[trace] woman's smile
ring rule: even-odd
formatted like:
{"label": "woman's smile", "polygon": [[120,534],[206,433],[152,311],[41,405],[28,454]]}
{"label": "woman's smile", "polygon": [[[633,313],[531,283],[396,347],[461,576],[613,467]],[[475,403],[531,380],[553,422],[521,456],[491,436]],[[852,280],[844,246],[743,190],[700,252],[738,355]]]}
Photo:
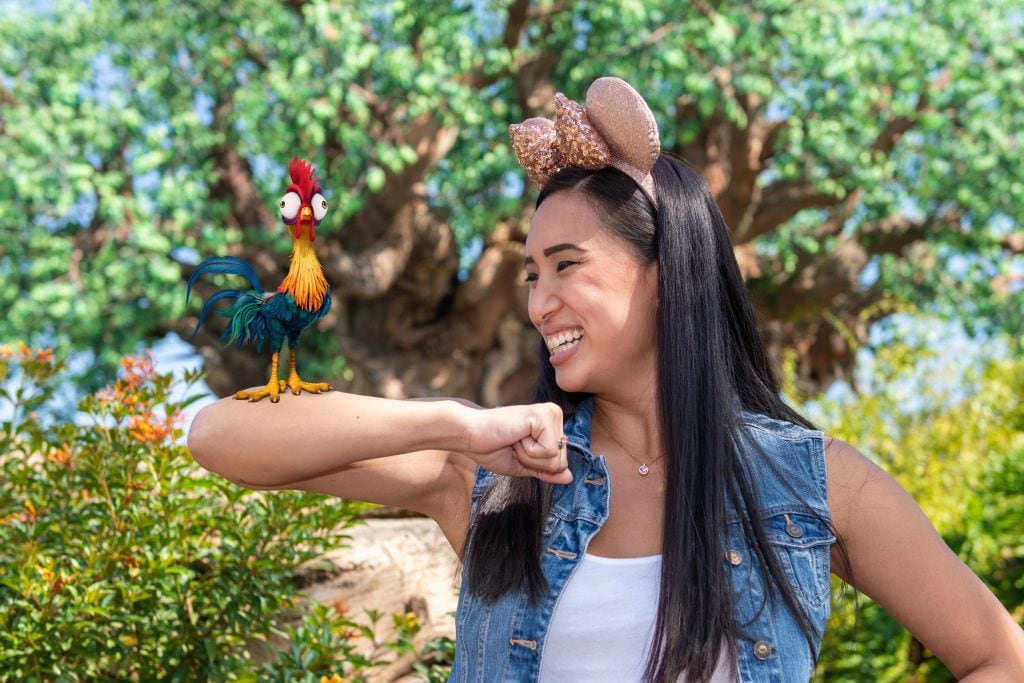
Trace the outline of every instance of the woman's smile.
{"label": "woman's smile", "polygon": [[558,333],[550,336],[545,336],[544,339],[550,353],[550,362],[554,365],[558,365],[566,361],[570,356],[574,354],[584,340],[584,334],[582,330],[577,328],[571,331]]}

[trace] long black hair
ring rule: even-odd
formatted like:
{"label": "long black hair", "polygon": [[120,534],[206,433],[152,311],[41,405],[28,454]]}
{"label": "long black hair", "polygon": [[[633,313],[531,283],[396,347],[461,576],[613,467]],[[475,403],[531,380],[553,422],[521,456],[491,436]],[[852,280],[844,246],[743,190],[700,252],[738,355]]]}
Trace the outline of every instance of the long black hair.
{"label": "long black hair", "polygon": [[[611,168],[595,171],[567,168],[554,175],[538,195],[537,206],[554,193],[575,191],[590,200],[603,218],[603,227],[627,243],[641,264],[657,262],[659,287],[657,319],[658,405],[665,452],[666,480],[660,594],[650,657],[645,676],[649,681],[675,681],[684,672],[690,681],[709,681],[725,643],[734,658],[743,627],[733,617],[733,589],[722,559],[722,539],[727,521],[727,502],[738,511],[743,532],[759,562],[771,600],[781,599],[800,624],[814,659],[818,633],[768,543],[761,519],[757,485],[740,455],[754,440],[740,441],[743,430],[740,408],[814,429],[813,425],[779,398],[779,382],[759,333],[755,313],[736,262],[729,230],[703,178],[683,160],[662,153],[653,170],[658,202],[657,209],[629,176]],[[472,519],[463,558],[468,590],[490,602],[510,592],[524,592],[536,603],[548,588],[540,567],[544,523],[550,507],[552,486],[533,478],[496,477],[480,501]],[[541,342],[540,373],[535,400],[558,403],[568,416],[586,396],[561,391],[546,351]]]}

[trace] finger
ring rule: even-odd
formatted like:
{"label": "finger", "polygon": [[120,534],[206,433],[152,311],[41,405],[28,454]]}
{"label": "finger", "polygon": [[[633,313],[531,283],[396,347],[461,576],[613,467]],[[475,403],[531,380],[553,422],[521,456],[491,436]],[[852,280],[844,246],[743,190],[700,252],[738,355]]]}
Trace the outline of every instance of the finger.
{"label": "finger", "polygon": [[522,469],[527,476],[532,476],[536,472],[540,472],[551,473],[558,472],[565,468],[564,464],[560,464],[556,458],[552,457],[534,457],[529,454],[522,443],[517,442],[512,448],[517,463]]}
{"label": "finger", "polygon": [[538,438],[531,436],[527,436],[520,440],[523,446],[524,451],[528,457],[540,460],[554,458],[559,458],[565,455],[566,451],[567,439],[564,435],[557,438],[548,435],[544,435]]}
{"label": "finger", "polygon": [[540,467],[530,465],[531,459],[524,455],[522,444],[517,444],[512,447],[521,468],[522,476],[530,476],[549,483],[558,484],[569,484],[574,479],[564,459],[559,463],[555,460],[545,460],[539,463]]}
{"label": "finger", "polygon": [[526,468],[549,473],[560,473],[568,468],[567,441],[564,437],[560,437],[553,448],[543,448],[535,442],[522,440],[514,445],[513,450],[519,463]]}
{"label": "finger", "polygon": [[567,468],[558,472],[546,472],[538,470],[532,470],[531,475],[538,479],[549,483],[562,485],[571,483],[574,480],[570,469]]}
{"label": "finger", "polygon": [[561,469],[559,462],[561,451],[557,443],[551,444],[547,446],[531,437],[525,437],[515,444],[514,449],[520,462],[525,466],[549,471]]}
{"label": "finger", "polygon": [[556,455],[559,440],[563,435],[563,424],[561,408],[552,402],[529,406],[531,428],[526,439],[528,452],[535,457],[541,457],[545,455]]}

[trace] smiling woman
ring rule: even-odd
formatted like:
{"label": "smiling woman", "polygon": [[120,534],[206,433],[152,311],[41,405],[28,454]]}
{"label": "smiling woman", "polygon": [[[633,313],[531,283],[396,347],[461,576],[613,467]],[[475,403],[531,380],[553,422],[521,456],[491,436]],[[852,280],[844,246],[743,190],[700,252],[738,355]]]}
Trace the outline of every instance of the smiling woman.
{"label": "smiling woman", "polygon": [[189,444],[200,464],[248,487],[302,489],[418,510],[436,520],[464,562],[452,681],[800,681],[812,676],[828,613],[830,570],[879,601],[958,676],[975,680],[1024,680],[1024,635],[996,599],[944,544],[917,506],[895,482],[851,446],[827,437],[784,402],[734,256],[728,228],[701,176],[680,159],[659,153],[653,118],[640,96],[619,79],[599,79],[588,94],[586,109],[558,95],[555,122],[534,119],[512,129],[517,156],[541,190],[525,250],[530,317],[540,334],[540,375],[534,404],[485,410],[461,400],[393,401],[337,392],[290,397],[277,406],[222,401],[205,408],[191,428]]}

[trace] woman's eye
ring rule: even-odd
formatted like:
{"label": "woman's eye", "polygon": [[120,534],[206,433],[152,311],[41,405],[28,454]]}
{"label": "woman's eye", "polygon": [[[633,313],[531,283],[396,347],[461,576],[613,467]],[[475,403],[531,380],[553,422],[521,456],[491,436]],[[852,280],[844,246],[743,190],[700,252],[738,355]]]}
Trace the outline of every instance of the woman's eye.
{"label": "woman's eye", "polygon": [[560,272],[573,265],[575,265],[579,262],[567,261],[560,261],[557,265],[557,271]]}
{"label": "woman's eye", "polygon": [[526,273],[524,280],[527,283],[533,283],[537,281],[538,277],[537,273]]}

